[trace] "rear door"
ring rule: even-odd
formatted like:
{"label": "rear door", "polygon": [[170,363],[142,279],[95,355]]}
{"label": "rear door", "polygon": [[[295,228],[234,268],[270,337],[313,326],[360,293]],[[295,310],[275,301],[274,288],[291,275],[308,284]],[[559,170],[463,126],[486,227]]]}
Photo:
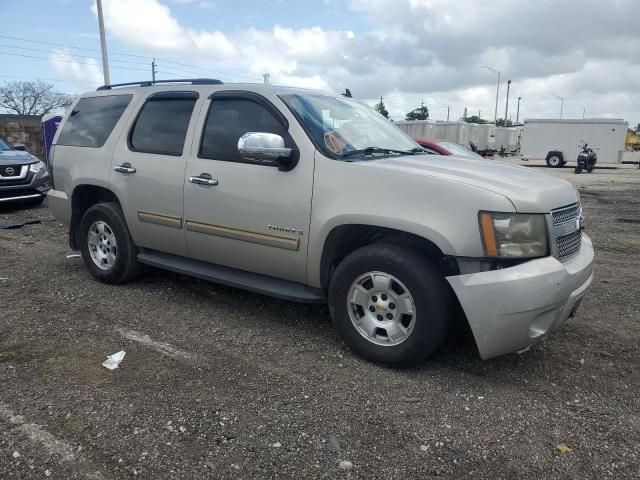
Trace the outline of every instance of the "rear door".
{"label": "rear door", "polygon": [[130,128],[124,132],[114,152],[110,182],[111,189],[119,197],[131,235],[138,246],[180,255],[188,255],[183,227],[183,186],[186,161],[185,145],[189,145],[195,123],[191,119],[198,106],[198,93],[194,91],[165,91],[152,94],[142,100],[142,104]]}
{"label": "rear door", "polygon": [[[251,92],[220,91],[213,94],[201,113],[197,134],[187,166],[185,186],[185,220],[186,234],[191,256],[204,261],[299,282],[305,281],[308,232],[310,218],[314,163],[314,148],[300,128],[289,128],[295,124],[292,116],[285,116],[283,103],[277,98],[270,100]],[[247,132],[261,132],[278,134],[284,138],[286,147],[293,149],[299,157],[298,163],[290,171],[282,171],[275,162],[246,160],[240,157],[237,148],[239,138]],[[194,178],[211,178],[211,184],[193,183]],[[283,111],[275,106],[276,101],[283,106]]]}

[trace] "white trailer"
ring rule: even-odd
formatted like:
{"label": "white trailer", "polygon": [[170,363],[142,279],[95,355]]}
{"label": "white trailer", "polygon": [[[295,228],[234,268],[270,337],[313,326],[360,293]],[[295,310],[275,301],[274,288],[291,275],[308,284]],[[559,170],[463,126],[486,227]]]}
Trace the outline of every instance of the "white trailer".
{"label": "white trailer", "polygon": [[495,132],[495,146],[497,150],[503,148],[508,152],[512,152],[516,151],[519,145],[519,133],[518,128],[514,127],[496,127]]}
{"label": "white trailer", "polygon": [[544,159],[549,167],[560,167],[569,162],[575,162],[579,151],[579,146],[586,143],[597,151],[598,163],[609,164],[618,164],[622,162],[626,134],[628,127],[628,123],[621,119],[601,119],[525,119],[521,142],[521,156],[525,159]]}
{"label": "white trailer", "polygon": [[434,139],[449,141],[463,146],[469,149],[471,141],[475,144],[479,150],[484,151],[494,148],[495,142],[495,126],[487,124],[486,125],[472,124],[460,121],[446,122],[409,121],[398,121],[393,123],[406,133],[413,138]]}

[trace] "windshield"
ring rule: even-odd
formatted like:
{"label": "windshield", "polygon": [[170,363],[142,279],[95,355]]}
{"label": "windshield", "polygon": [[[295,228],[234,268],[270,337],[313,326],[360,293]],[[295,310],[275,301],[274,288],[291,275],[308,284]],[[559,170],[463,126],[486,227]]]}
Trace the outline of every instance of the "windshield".
{"label": "windshield", "polygon": [[13,148],[6,142],[1,138],[0,139],[0,151],[4,151],[13,150]]}
{"label": "windshield", "polygon": [[477,157],[482,158],[481,156],[470,150],[458,144],[451,142],[440,142],[439,144],[446,149],[452,153],[452,155],[467,156]]}
{"label": "windshield", "polygon": [[401,131],[388,120],[371,108],[352,99],[320,95],[282,95],[282,99],[300,120],[317,147],[329,158],[354,157],[348,153],[364,156],[410,153],[419,147],[415,141]]}

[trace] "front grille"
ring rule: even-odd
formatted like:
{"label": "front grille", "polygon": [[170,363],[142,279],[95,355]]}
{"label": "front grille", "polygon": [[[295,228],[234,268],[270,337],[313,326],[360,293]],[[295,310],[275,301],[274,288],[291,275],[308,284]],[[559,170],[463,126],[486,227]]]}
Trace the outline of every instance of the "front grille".
{"label": "front grille", "polygon": [[581,207],[580,203],[577,203],[564,207],[559,208],[552,211],[553,225],[555,226],[563,224],[568,222],[573,221],[580,216]]}
{"label": "front grille", "polygon": [[558,255],[559,258],[564,258],[572,255],[580,251],[582,234],[581,230],[577,230],[570,234],[562,236],[556,238],[556,242]]}
{"label": "front grille", "polygon": [[11,186],[26,185],[30,184],[35,174],[32,172],[28,172],[24,178],[20,179],[15,179],[9,180],[1,176],[0,177],[0,188],[7,186]]}
{"label": "front grille", "polygon": [[0,167],[0,179],[3,177],[11,177],[20,175],[21,170],[22,166],[18,165],[3,165],[1,166]]}
{"label": "front grille", "polygon": [[580,251],[582,235],[580,221],[582,211],[580,203],[575,203],[567,206],[552,210],[553,235],[555,240],[556,250],[556,256],[560,259],[564,259],[573,255]]}

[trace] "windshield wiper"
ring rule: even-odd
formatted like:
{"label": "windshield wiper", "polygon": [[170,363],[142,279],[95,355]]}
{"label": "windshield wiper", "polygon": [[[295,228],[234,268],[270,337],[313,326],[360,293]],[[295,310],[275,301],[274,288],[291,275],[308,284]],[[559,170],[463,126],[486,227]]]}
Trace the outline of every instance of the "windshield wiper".
{"label": "windshield wiper", "polygon": [[414,155],[418,153],[416,149],[408,150],[400,150],[387,148],[375,147],[365,147],[367,148],[352,150],[344,153],[340,156],[343,158],[354,155],[371,155],[375,153],[379,153],[386,154],[395,153],[405,155]]}

